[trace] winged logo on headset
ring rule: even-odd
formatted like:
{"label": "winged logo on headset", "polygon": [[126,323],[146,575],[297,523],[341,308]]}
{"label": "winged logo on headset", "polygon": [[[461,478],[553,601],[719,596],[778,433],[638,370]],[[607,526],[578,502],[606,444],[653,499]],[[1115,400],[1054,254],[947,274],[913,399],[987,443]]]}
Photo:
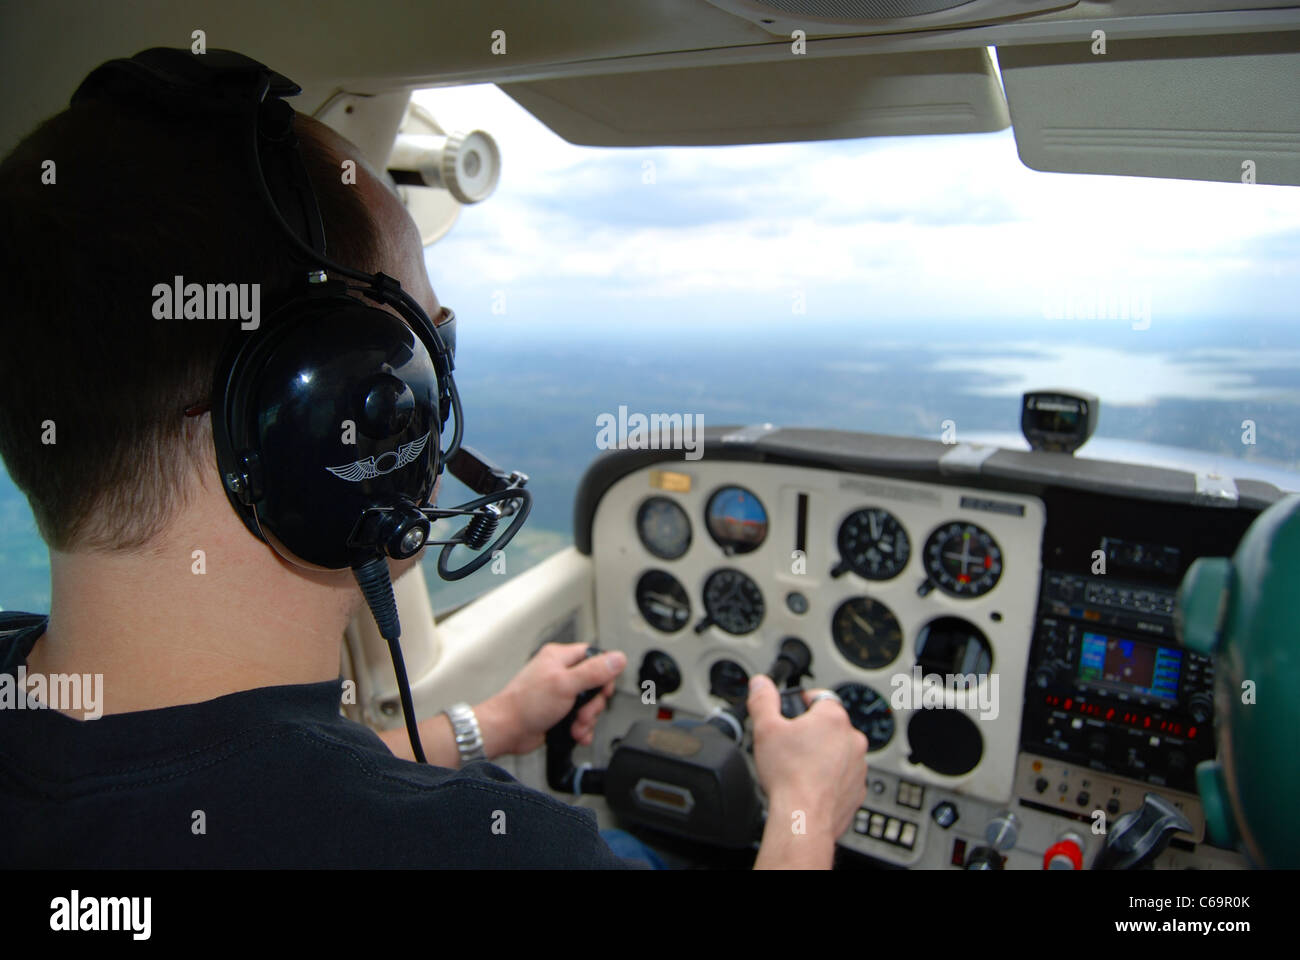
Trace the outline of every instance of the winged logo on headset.
{"label": "winged logo on headset", "polygon": [[[431,434],[431,430],[423,436],[400,446],[397,451],[390,451],[342,466],[327,466],[327,470],[346,481],[357,482],[370,479],[390,473],[414,462],[424,449]],[[386,464],[386,458],[393,458]]]}

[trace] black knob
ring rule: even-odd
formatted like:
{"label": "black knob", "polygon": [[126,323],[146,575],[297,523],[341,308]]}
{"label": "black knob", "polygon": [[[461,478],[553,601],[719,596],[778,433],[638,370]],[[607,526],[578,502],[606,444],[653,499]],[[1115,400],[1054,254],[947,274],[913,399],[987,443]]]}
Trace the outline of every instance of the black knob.
{"label": "black knob", "polygon": [[1053,660],[1042,663],[1036,670],[1034,676],[1034,680],[1036,685],[1041,688],[1046,688],[1055,684],[1059,667],[1059,661]]}
{"label": "black knob", "polygon": [[410,422],[415,410],[415,396],[408,384],[392,374],[380,373],[365,382],[358,417],[358,426],[366,436],[376,439],[384,439],[402,432]]}
{"label": "black knob", "polygon": [[999,870],[1004,869],[1004,858],[993,848],[985,846],[979,846],[972,850],[964,866],[965,870]]}
{"label": "black knob", "polygon": [[1041,793],[1045,792],[1049,785],[1049,781],[1043,777],[1038,777],[1034,784],[1035,791],[1041,794]]}
{"label": "black knob", "polygon": [[1117,798],[1112,797],[1107,801],[1105,809],[1109,815],[1113,816],[1119,813],[1120,809],[1120,804]]}
{"label": "black knob", "polygon": [[1080,807],[1084,807],[1088,805],[1090,798],[1088,791],[1081,791],[1076,798],[1076,802]]}
{"label": "black knob", "polygon": [[642,688],[647,681],[653,683],[656,696],[671,693],[679,689],[682,681],[680,670],[674,659],[669,654],[656,650],[650,650],[644,655],[639,674],[639,682]]}
{"label": "black knob", "polygon": [[947,801],[943,801],[936,805],[931,811],[931,815],[935,822],[942,828],[947,829],[951,827],[959,818],[955,805]]}
{"label": "black knob", "polygon": [[1196,693],[1190,699],[1188,705],[1190,715],[1196,723],[1203,724],[1211,720],[1213,716],[1213,700],[1207,693]]}

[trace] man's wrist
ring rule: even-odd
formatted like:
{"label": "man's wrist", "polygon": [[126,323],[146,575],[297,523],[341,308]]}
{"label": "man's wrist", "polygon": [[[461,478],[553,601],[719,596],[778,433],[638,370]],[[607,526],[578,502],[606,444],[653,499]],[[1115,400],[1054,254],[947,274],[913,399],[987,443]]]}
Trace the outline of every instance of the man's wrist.
{"label": "man's wrist", "polygon": [[449,720],[458,757],[458,767],[479,759],[487,759],[483,746],[483,740],[480,726],[476,712],[465,702],[457,702],[443,711]]}
{"label": "man's wrist", "polygon": [[768,815],[755,867],[759,869],[829,869],[833,863],[835,843],[838,838],[833,829],[832,818],[822,798],[794,792],[783,792],[769,796]]}
{"label": "man's wrist", "polygon": [[502,700],[501,695],[496,695],[474,706],[483,742],[483,751],[488,760],[492,760],[502,755],[510,753],[513,733],[508,705]]}

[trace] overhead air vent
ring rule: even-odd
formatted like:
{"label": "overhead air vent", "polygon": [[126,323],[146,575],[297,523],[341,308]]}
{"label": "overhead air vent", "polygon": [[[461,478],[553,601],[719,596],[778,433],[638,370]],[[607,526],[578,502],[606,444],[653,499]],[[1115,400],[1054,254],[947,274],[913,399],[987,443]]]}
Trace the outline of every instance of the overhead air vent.
{"label": "overhead air vent", "polygon": [[994,22],[1040,12],[1074,6],[1077,0],[705,0],[710,4],[751,22],[776,35],[787,37],[795,30],[803,30],[806,36],[855,35],[897,32]]}

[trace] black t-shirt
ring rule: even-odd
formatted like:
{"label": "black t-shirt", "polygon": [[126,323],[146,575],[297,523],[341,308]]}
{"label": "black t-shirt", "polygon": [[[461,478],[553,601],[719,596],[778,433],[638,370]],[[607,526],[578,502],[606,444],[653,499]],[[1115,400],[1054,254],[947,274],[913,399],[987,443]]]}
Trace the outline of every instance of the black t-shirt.
{"label": "black t-shirt", "polygon": [[[598,834],[594,814],[526,787],[495,765],[479,760],[455,771],[401,760],[370,729],[340,716],[342,681],[250,689],[200,703],[77,720],[51,709],[0,709],[0,866],[57,868],[286,867],[549,867],[618,868],[636,865],[615,856]],[[18,671],[45,630],[45,617],[0,613],[0,669],[0,682],[17,686]]]}

